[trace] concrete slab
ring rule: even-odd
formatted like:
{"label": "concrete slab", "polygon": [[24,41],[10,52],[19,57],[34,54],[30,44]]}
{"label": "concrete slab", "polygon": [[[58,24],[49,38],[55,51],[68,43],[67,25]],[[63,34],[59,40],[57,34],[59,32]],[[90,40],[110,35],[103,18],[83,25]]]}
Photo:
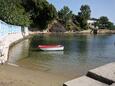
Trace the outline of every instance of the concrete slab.
{"label": "concrete slab", "polygon": [[65,83],[64,84],[63,86],[108,86],[108,85],[95,80],[86,76],[82,76],[82,77],[75,79],[72,80]]}
{"label": "concrete slab", "polygon": [[87,74],[87,76],[102,82],[110,85],[115,82],[115,63],[110,63],[105,65],[92,70],[89,70]]}
{"label": "concrete slab", "polygon": [[115,86],[115,83],[111,84],[113,85],[109,85],[111,86]]}

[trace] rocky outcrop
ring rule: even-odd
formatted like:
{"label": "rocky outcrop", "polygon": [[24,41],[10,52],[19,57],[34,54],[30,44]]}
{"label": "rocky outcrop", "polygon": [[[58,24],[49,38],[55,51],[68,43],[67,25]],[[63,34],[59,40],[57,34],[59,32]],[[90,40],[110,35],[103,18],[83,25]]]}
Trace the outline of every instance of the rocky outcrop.
{"label": "rocky outcrop", "polygon": [[56,21],[52,23],[48,29],[49,32],[65,32],[66,30],[62,24]]}

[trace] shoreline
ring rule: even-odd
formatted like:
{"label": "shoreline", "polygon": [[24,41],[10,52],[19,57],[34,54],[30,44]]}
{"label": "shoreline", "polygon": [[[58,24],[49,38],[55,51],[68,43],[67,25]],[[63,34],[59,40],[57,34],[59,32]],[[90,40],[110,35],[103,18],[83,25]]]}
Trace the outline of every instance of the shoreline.
{"label": "shoreline", "polygon": [[64,82],[67,82],[65,81],[70,80],[65,77],[57,75],[52,74],[39,71],[27,69],[22,67],[18,67],[12,66],[5,64],[1,66],[0,67],[0,76],[1,74],[0,81],[0,85],[3,86],[62,86]]}
{"label": "shoreline", "polygon": [[[6,38],[5,36],[5,40],[4,38],[6,44],[4,44],[5,48],[4,46],[4,52],[5,52],[3,57],[0,57],[0,60],[4,60],[5,65],[4,63],[4,65],[0,65],[0,76],[1,74],[0,81],[0,85],[3,86],[62,86],[65,81],[69,80],[69,77],[67,80],[67,77],[53,74],[48,73],[37,70],[33,70],[29,69],[13,64],[7,63],[9,61],[7,61],[9,57],[8,58],[9,53],[9,49],[16,44],[20,42],[26,38],[29,36],[27,36],[23,38],[24,37],[20,34],[9,34]],[[4,42],[3,40],[2,42]]]}
{"label": "shoreline", "polygon": [[[69,80],[71,79],[63,76],[61,76],[57,75],[44,72],[40,71],[33,70],[25,68],[18,66],[14,66],[7,64],[3,64],[5,65],[0,65],[0,73],[1,77],[0,78],[0,85],[3,86],[62,86],[64,82],[68,81]],[[11,47],[16,44],[22,40],[24,39],[20,39],[16,41],[11,44],[10,47]],[[78,78],[77,76],[76,78]]]}
{"label": "shoreline", "polygon": [[[66,33],[66,34],[70,33],[83,34],[94,34],[90,32],[92,31],[90,29],[88,30],[79,31],[71,32],[73,31],[60,32],[54,32],[40,31],[30,31],[29,33],[30,35],[37,34],[43,34],[56,33]],[[115,30],[101,29],[99,29],[97,33],[98,34],[115,34]]]}

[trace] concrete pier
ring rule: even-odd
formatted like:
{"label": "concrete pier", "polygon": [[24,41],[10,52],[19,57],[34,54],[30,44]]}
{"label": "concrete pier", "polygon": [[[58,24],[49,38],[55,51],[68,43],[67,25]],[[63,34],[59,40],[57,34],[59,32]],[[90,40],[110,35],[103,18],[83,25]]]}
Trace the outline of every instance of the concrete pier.
{"label": "concrete pier", "polygon": [[87,76],[95,79],[99,81],[110,85],[115,82],[115,63],[110,63],[105,65],[92,70],[89,70],[87,74]]}
{"label": "concrete pier", "polygon": [[108,86],[108,85],[93,79],[86,76],[82,76],[82,77],[75,79],[69,81],[63,84],[65,85],[62,86]]}
{"label": "concrete pier", "polygon": [[89,72],[85,75],[87,76],[83,76],[79,78],[71,80],[67,82],[65,82],[63,86],[115,86],[115,61],[114,63],[110,63],[100,67],[87,71]]}
{"label": "concrete pier", "polygon": [[111,86],[115,86],[115,83],[111,84],[113,85],[109,85]]}

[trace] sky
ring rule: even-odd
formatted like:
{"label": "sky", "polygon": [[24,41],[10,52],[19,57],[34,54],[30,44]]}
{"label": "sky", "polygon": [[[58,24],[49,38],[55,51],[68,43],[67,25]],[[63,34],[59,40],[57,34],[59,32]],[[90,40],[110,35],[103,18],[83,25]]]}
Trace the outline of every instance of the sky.
{"label": "sky", "polygon": [[111,22],[113,22],[115,25],[115,0],[48,0],[49,3],[51,3],[56,7],[57,11],[64,7],[64,6],[68,6],[70,9],[71,10],[72,10],[74,14],[78,14],[79,11],[80,13],[80,9],[81,5],[85,5],[86,4],[90,6],[91,12],[91,17],[95,18],[99,18],[101,16],[107,16]]}

